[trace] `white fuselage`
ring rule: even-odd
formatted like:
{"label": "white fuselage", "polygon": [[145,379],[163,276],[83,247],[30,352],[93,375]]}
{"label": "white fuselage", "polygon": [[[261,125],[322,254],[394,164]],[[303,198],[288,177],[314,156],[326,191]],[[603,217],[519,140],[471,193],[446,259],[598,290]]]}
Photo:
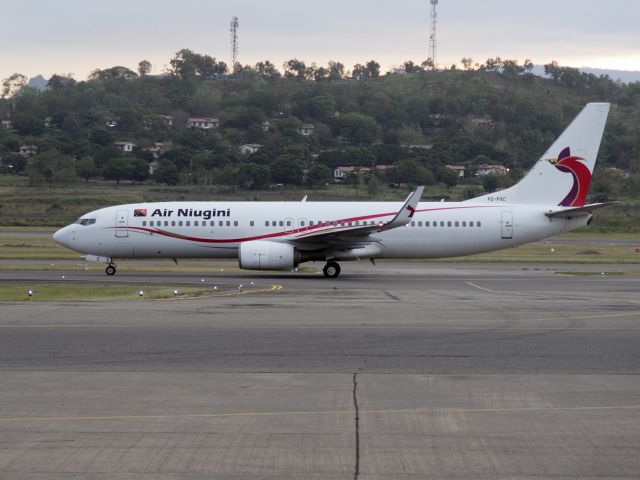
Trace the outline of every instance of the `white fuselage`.
{"label": "white fuselage", "polygon": [[[368,225],[386,222],[395,216],[403,204],[394,202],[171,202],[121,205],[97,210],[81,217],[85,224],[76,223],[59,230],[54,237],[58,243],[83,253],[112,258],[236,258],[240,243],[254,240],[296,243],[297,248],[311,250],[322,247],[309,238],[317,234],[330,232],[338,234],[358,225]],[[424,202],[418,204],[413,218],[407,226],[386,231],[371,233],[369,241],[376,245],[374,250],[363,249],[362,258],[426,259],[459,256],[501,249],[539,240],[586,225],[590,215],[569,218],[549,218],[544,214],[550,207],[542,205]],[[336,255],[337,259],[347,260],[360,257]],[[308,243],[299,243],[307,237]]]}

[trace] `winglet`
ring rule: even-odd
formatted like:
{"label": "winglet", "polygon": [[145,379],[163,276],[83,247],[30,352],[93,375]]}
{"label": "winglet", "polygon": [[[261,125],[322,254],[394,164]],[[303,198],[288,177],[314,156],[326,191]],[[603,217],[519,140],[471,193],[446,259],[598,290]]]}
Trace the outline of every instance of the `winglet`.
{"label": "winglet", "polygon": [[391,229],[403,226],[409,223],[415,212],[417,206],[421,198],[424,191],[425,186],[419,186],[407,197],[402,207],[395,217],[389,222],[381,225],[380,231]]}

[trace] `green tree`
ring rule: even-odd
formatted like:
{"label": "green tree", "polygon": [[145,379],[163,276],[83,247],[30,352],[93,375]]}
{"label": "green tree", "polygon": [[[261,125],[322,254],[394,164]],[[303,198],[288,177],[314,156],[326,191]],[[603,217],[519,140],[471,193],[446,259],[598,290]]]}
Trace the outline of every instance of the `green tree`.
{"label": "green tree", "polygon": [[147,75],[151,72],[152,68],[152,64],[147,60],[143,60],[138,63],[138,72],[141,77],[143,77]]}
{"label": "green tree", "polygon": [[364,65],[360,64],[355,64],[352,70],[352,78],[356,80],[360,80],[367,77],[367,69]]}
{"label": "green tree", "polygon": [[95,177],[100,174],[100,170],[96,166],[93,157],[89,156],[85,156],[78,160],[75,167],[77,175],[81,178],[85,179],[86,183],[90,179]]}
{"label": "green tree", "polygon": [[333,61],[329,61],[328,66],[329,72],[328,76],[329,80],[335,81],[343,79],[345,76],[345,67],[343,63]]}
{"label": "green tree", "polygon": [[157,183],[164,183],[171,186],[173,185],[177,185],[179,178],[178,169],[174,163],[167,159],[160,159],[156,168],[152,176],[153,180]]}
{"label": "green tree", "polygon": [[482,177],[482,183],[484,191],[488,193],[497,191],[499,187],[500,183],[499,178],[495,175],[486,175]]}
{"label": "green tree", "polygon": [[445,167],[442,167],[438,169],[436,176],[438,180],[446,185],[448,189],[450,189],[457,185],[458,181],[458,175],[453,171]]}
{"label": "green tree", "polygon": [[281,77],[280,73],[275,66],[275,65],[268,60],[263,61],[265,62],[257,62],[254,68],[260,77],[270,80],[275,80]]}
{"label": "green tree", "polygon": [[424,167],[415,159],[406,159],[398,161],[394,164],[394,168],[392,172],[392,178],[395,177],[395,180],[401,183],[407,183],[415,185],[433,185],[435,181],[432,173]]}
{"label": "green tree", "polygon": [[3,80],[2,85],[2,93],[1,98],[6,98],[11,97],[17,94],[27,83],[27,77],[19,73],[15,73]]}
{"label": "green tree", "polygon": [[109,159],[103,169],[103,175],[105,179],[112,180],[116,180],[116,183],[119,184],[121,180],[130,179],[132,175],[131,166],[130,161],[126,158],[120,157]]}
{"label": "green tree", "polygon": [[237,184],[243,188],[253,190],[266,188],[269,184],[271,173],[269,166],[252,163],[241,165],[238,171],[237,178]]}
{"label": "green tree", "polygon": [[287,78],[295,78],[300,81],[304,79],[306,75],[307,68],[304,62],[295,58],[289,60],[283,64],[284,72],[284,76]]}
{"label": "green tree", "polygon": [[374,119],[366,115],[359,113],[352,112],[344,115],[340,118],[340,130],[341,134],[352,142],[357,144],[368,145],[379,139],[381,132],[381,128]]}
{"label": "green tree", "polygon": [[380,64],[373,60],[367,62],[366,66],[368,74],[368,77],[373,78],[378,78],[380,74]]}
{"label": "green tree", "polygon": [[470,57],[463,57],[461,60],[462,66],[463,64],[464,69],[468,71],[473,70],[473,59]]}
{"label": "green tree", "polygon": [[41,153],[32,158],[27,168],[28,175],[32,183],[39,183],[45,180],[51,187],[56,183],[70,183],[76,180],[75,163],[74,159],[67,155],[61,154],[57,149],[52,149]]}
{"label": "green tree", "polygon": [[308,181],[308,185],[316,187],[323,186],[332,181],[333,173],[331,169],[325,165],[321,164],[315,164],[309,169],[307,182]]}
{"label": "green tree", "polygon": [[274,182],[289,185],[302,185],[303,171],[301,164],[295,156],[286,154],[278,157],[271,165],[271,177]]}
{"label": "green tree", "polygon": [[130,179],[134,181],[142,182],[150,177],[149,169],[149,162],[141,158],[135,158],[130,161]]}

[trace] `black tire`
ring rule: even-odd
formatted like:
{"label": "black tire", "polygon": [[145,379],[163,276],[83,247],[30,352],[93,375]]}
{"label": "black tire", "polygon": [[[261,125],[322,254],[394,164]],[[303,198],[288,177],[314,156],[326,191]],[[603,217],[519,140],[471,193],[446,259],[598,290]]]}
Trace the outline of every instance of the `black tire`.
{"label": "black tire", "polygon": [[116,267],[112,265],[110,265],[106,267],[105,272],[107,275],[111,276],[115,274],[116,272]]}
{"label": "black tire", "polygon": [[323,273],[325,278],[337,278],[340,274],[341,269],[338,263],[334,262],[328,262],[323,269]]}

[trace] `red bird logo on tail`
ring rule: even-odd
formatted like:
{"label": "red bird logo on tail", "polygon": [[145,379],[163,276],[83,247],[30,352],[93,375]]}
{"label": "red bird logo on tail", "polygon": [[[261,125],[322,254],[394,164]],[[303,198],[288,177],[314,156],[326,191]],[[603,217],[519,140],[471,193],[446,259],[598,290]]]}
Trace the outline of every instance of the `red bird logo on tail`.
{"label": "red bird logo on tail", "polygon": [[559,170],[566,173],[571,173],[573,178],[573,185],[570,191],[564,199],[560,202],[560,206],[567,206],[579,207],[584,206],[591,178],[591,173],[588,167],[583,163],[585,159],[571,155],[569,146],[562,150],[558,158],[548,160]]}

